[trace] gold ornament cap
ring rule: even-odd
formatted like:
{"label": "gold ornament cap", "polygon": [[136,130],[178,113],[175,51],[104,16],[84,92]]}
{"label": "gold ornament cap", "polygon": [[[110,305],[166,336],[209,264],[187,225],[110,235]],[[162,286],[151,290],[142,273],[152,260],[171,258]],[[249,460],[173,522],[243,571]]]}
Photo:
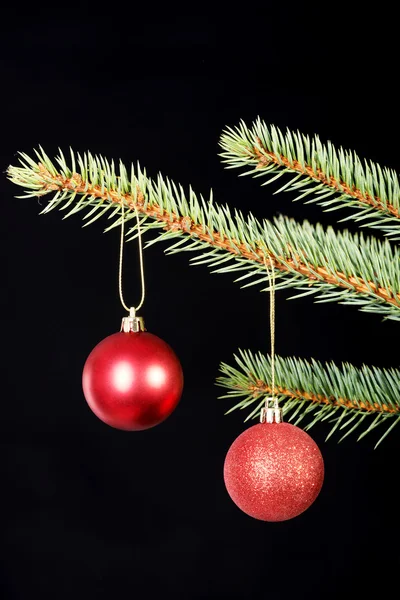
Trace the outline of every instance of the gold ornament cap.
{"label": "gold ornament cap", "polygon": [[134,332],[136,333],[142,331],[146,331],[144,322],[143,317],[136,316],[136,312],[134,307],[131,307],[129,311],[129,316],[123,317],[122,320],[120,332]]}
{"label": "gold ornament cap", "polygon": [[[283,416],[282,409],[278,406],[276,398],[269,397],[271,398],[266,398],[265,402],[265,406],[261,409],[260,418],[260,423],[279,423],[283,422]],[[269,406],[269,402],[273,402],[273,406]]]}

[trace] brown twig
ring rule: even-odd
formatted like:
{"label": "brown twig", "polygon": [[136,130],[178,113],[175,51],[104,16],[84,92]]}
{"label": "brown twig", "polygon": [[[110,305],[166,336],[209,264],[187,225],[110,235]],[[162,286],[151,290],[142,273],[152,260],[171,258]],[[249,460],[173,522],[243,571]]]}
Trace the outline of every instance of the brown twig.
{"label": "brown twig", "polygon": [[[211,235],[203,230],[203,226],[194,224],[188,216],[182,217],[166,211],[154,203],[144,209],[144,195],[138,188],[136,204],[131,194],[121,194],[115,190],[102,190],[99,185],[88,186],[79,174],[74,174],[69,178],[58,175],[54,176],[40,162],[39,167],[41,173],[47,181],[43,186],[44,191],[68,190],[117,203],[125,202],[132,209],[136,208],[143,214],[165,223],[164,230],[181,231],[206,242],[211,246],[220,248],[235,255],[239,255],[254,262],[264,264],[265,252],[260,246],[251,253],[244,244],[215,232]],[[385,288],[379,287],[371,281],[365,282],[361,278],[346,275],[339,271],[334,276],[323,267],[313,267],[312,271],[306,264],[301,262],[289,246],[288,250],[294,258],[281,257],[270,254],[274,267],[282,272],[296,272],[311,280],[319,279],[336,286],[351,289],[361,294],[371,294],[372,288],[374,295],[395,306],[400,306],[400,293],[392,293]],[[289,263],[289,267],[284,263]]]}
{"label": "brown twig", "polygon": [[[336,399],[333,397],[328,397],[321,394],[313,394],[305,391],[297,390],[290,390],[286,388],[275,385],[276,393],[295,399],[304,399],[312,402],[316,404],[324,404],[334,406],[340,406],[352,409],[359,409],[367,412],[395,414],[400,414],[400,406],[395,408],[389,406],[385,404],[371,403],[367,401],[353,401],[349,399],[340,397]],[[271,394],[271,386],[260,380],[255,385],[251,385],[245,388],[237,385],[237,389],[250,390],[254,395],[263,394]]]}
{"label": "brown twig", "polygon": [[277,155],[271,151],[268,151],[262,144],[260,139],[256,138],[258,143],[263,150],[261,153],[257,147],[253,147],[254,154],[258,161],[257,169],[272,163],[280,166],[284,166],[296,172],[301,173],[313,179],[318,181],[340,193],[345,194],[354,198],[365,204],[389,213],[396,218],[400,218],[399,211],[392,204],[383,202],[382,199],[376,196],[374,197],[367,193],[362,193],[356,186],[351,187],[343,181],[338,181],[332,176],[327,177],[325,173],[320,169],[315,170],[309,165],[302,166],[299,161],[295,160],[291,161],[283,155]]}

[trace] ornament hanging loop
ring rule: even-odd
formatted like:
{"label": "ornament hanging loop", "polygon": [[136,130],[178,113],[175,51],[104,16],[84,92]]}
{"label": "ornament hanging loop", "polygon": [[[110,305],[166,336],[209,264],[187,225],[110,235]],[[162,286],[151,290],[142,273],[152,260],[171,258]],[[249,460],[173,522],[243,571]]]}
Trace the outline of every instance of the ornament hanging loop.
{"label": "ornament hanging loop", "polygon": [[124,201],[122,198],[121,203],[121,227],[120,244],[119,267],[119,274],[118,278],[119,288],[119,294],[121,303],[125,309],[129,312],[129,316],[123,318],[120,331],[127,332],[137,332],[146,330],[144,324],[143,317],[136,317],[136,310],[139,310],[143,305],[145,297],[145,285],[143,259],[143,250],[139,215],[136,204],[135,209],[137,224],[139,247],[140,268],[142,289],[142,296],[139,304],[136,308],[132,306],[128,307],[124,300],[122,288],[122,271],[123,259],[124,237],[124,226],[125,218]]}
{"label": "ornament hanging loop", "polygon": [[264,264],[268,275],[270,295],[270,326],[271,348],[271,397],[266,397],[264,406],[261,410],[260,415],[260,423],[279,423],[283,422],[283,415],[282,410],[279,406],[278,399],[275,393],[275,270],[271,255],[268,254],[270,269],[268,268],[265,255],[264,258]]}

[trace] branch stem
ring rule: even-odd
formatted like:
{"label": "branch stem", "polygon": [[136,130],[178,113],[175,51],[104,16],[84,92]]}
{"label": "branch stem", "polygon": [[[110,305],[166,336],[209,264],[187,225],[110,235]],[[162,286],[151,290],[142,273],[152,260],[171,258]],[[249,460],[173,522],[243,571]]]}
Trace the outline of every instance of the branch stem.
{"label": "branch stem", "polygon": [[[381,406],[377,403],[372,403],[365,401],[355,401],[345,398],[329,398],[321,394],[313,394],[309,392],[298,390],[292,390],[279,386],[275,386],[276,393],[288,397],[295,399],[305,399],[317,404],[328,404],[332,406],[342,406],[351,409],[359,409],[371,413],[400,414],[400,407],[392,408],[385,404]],[[259,380],[256,385],[252,385],[244,387],[237,386],[238,389],[248,390],[256,395],[261,394],[271,394],[271,386],[264,382]]]}
{"label": "branch stem", "polygon": [[261,140],[257,137],[257,142],[262,149],[262,153],[257,147],[253,147],[254,154],[258,161],[257,168],[260,169],[272,163],[280,166],[284,166],[289,169],[311,178],[322,183],[329,188],[336,190],[339,193],[355,198],[360,202],[389,213],[393,216],[400,219],[400,212],[391,204],[383,201],[377,196],[373,197],[366,192],[364,193],[356,187],[351,187],[343,181],[338,181],[332,176],[327,177],[325,173],[320,169],[315,170],[309,165],[302,166],[298,160],[290,160],[286,157],[282,155],[277,155],[273,152],[266,149],[262,144]]}

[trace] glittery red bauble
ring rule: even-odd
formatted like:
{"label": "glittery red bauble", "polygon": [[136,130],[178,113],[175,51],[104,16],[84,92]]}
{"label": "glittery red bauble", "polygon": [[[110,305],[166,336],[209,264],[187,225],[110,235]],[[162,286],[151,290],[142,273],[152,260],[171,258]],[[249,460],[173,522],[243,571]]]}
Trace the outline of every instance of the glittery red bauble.
{"label": "glittery red bauble", "polygon": [[107,424],[118,429],[133,431],[151,428],[165,420],[173,411],[179,402],[183,387],[183,373],[179,360],[169,345],[157,336],[144,331],[138,332],[119,332],[109,336],[100,342],[91,352],[85,363],[82,380],[83,390],[87,403],[96,416]]}
{"label": "glittery red bauble", "polygon": [[314,502],[322,487],[324,476],[324,464],[320,450],[311,437],[301,429],[288,423],[262,423],[251,427],[245,431],[233,442],[226,456],[224,467],[224,477],[227,490],[232,499],[239,508],[252,517],[266,521],[282,521],[290,519],[302,513]]}

